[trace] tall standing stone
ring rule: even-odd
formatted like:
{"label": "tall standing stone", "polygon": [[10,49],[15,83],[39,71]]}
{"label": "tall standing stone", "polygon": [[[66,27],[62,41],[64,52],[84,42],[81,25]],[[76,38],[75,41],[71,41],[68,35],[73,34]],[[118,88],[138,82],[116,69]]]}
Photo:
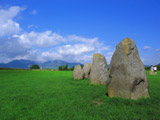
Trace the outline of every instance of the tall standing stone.
{"label": "tall standing stone", "polygon": [[119,97],[133,99],[137,99],[143,97],[149,97],[149,94],[148,90],[149,86],[148,84],[148,80],[144,66],[141,60],[140,59],[138,51],[135,42],[129,38],[125,38],[123,41],[116,46],[116,49],[112,57],[110,65],[110,71],[109,78],[107,82],[108,94],[111,97]]}
{"label": "tall standing stone", "polygon": [[87,78],[89,78],[90,73],[92,65],[91,63],[89,63],[85,64],[85,66],[83,68],[84,76],[85,80]]}
{"label": "tall standing stone", "polygon": [[107,62],[104,55],[97,53],[96,52],[93,56],[93,64],[91,70],[90,77],[89,75],[90,83],[93,84],[106,84],[106,83],[108,76]]}
{"label": "tall standing stone", "polygon": [[83,70],[82,69],[80,65],[76,65],[74,68],[73,73],[73,79],[75,80],[79,80],[84,78]]}

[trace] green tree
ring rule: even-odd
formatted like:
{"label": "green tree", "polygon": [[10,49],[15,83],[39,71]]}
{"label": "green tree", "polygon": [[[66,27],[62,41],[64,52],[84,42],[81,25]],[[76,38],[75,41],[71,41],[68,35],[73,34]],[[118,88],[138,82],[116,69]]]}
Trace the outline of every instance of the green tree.
{"label": "green tree", "polygon": [[57,68],[61,71],[65,71],[69,70],[68,65],[67,63],[65,66],[60,66]]}
{"label": "green tree", "polygon": [[70,70],[73,71],[74,69],[74,67],[71,67]]}
{"label": "green tree", "polygon": [[62,66],[59,66],[58,70],[59,69],[61,72],[62,70]]}
{"label": "green tree", "polygon": [[67,63],[64,67],[64,70],[68,70],[68,65]]}
{"label": "green tree", "polygon": [[35,64],[31,66],[30,69],[40,69],[39,65]]}
{"label": "green tree", "polygon": [[64,71],[64,66],[62,66],[62,71]]}
{"label": "green tree", "polygon": [[84,65],[83,64],[79,65],[81,66],[82,69]]}
{"label": "green tree", "polygon": [[151,68],[151,66],[147,66],[146,65],[145,70],[150,70]]}

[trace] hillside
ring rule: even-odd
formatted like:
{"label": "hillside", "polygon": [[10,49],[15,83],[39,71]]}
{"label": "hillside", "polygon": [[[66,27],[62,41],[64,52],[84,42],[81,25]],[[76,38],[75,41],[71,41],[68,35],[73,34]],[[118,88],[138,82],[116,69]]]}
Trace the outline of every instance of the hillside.
{"label": "hillside", "polygon": [[19,60],[14,60],[8,63],[0,63],[0,67],[3,68],[21,68],[26,69],[30,67],[34,64],[36,64],[36,62],[28,60],[24,60],[23,59]]}
{"label": "hillside", "polygon": [[68,64],[69,68],[70,68],[76,65],[80,64],[82,63],[71,63],[64,61],[60,60],[48,61],[43,63],[33,62],[35,61],[26,60],[20,59],[22,60],[14,60],[8,63],[0,63],[0,68],[19,68],[26,69],[30,68],[33,64],[37,64],[43,69],[58,69],[58,66],[60,66]]}

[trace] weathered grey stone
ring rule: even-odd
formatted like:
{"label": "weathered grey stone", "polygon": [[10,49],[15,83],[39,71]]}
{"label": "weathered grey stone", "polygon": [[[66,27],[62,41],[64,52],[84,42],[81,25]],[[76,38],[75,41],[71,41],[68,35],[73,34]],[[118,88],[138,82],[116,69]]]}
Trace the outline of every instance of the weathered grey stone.
{"label": "weathered grey stone", "polygon": [[80,65],[76,65],[74,68],[73,73],[73,78],[74,80],[78,80],[83,79],[84,76],[83,71]]}
{"label": "weathered grey stone", "polygon": [[108,94],[111,97],[119,97],[133,99],[137,99],[143,97],[149,97],[149,93],[148,90],[149,86],[148,84],[148,80],[144,66],[141,60],[140,59],[138,51],[135,42],[129,38],[125,38],[122,42],[118,44],[114,53],[111,60],[110,67],[110,71],[109,78],[107,82]]}
{"label": "weathered grey stone", "polygon": [[84,79],[89,78],[90,73],[92,65],[91,63],[89,63],[85,64],[85,66],[83,68],[84,78],[86,78]]}
{"label": "weathered grey stone", "polygon": [[108,76],[107,62],[104,55],[103,55],[96,53],[93,55],[93,62],[90,75],[89,77],[91,85],[92,84],[106,84],[106,83]]}

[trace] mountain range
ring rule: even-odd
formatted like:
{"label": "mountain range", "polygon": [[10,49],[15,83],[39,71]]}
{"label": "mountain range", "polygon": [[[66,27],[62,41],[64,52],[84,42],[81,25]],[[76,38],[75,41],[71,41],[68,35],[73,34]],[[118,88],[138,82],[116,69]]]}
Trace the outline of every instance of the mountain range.
{"label": "mountain range", "polygon": [[[63,65],[63,66],[67,64],[68,64],[69,69],[70,68],[75,66],[79,64],[79,65],[82,63],[71,63],[64,61],[60,60],[48,61],[43,63],[35,62],[35,61],[20,59],[22,60],[14,60],[8,63],[0,63],[0,68],[16,68],[25,69],[29,69],[33,64],[37,64],[43,69],[58,69],[58,67]],[[145,67],[149,67],[151,65],[144,65]],[[158,67],[160,67],[160,64],[157,64],[159,65],[155,65]],[[108,69],[109,67],[111,65],[108,65]]]}
{"label": "mountain range", "polygon": [[0,68],[19,68],[26,69],[30,68],[33,64],[37,64],[43,69],[58,69],[58,66],[60,66],[68,64],[69,69],[70,68],[79,64],[82,64],[80,63],[71,63],[64,61],[60,60],[48,61],[43,63],[33,62],[35,61],[20,59],[22,60],[14,60],[8,63],[0,63]]}

